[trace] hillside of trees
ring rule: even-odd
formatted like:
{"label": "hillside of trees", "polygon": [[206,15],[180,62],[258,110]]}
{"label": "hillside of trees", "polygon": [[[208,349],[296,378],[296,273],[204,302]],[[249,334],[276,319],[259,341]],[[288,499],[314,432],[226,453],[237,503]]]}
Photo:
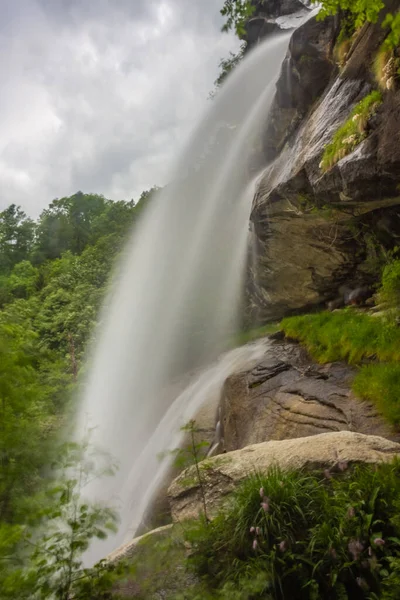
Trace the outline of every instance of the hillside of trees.
{"label": "hillside of trees", "polygon": [[[111,270],[143,208],[157,189],[143,192],[138,201],[110,201],[99,195],[78,193],[70,197],[54,200],[42,213],[37,221],[33,221],[17,206],[11,205],[0,213],[0,555],[0,597],[24,598],[32,582],[19,572],[22,539],[26,543],[31,527],[53,516],[46,512],[54,510],[54,497],[44,498],[54,484],[51,466],[58,461],[78,460],[78,449],[62,446],[59,432],[66,430],[64,425],[72,423],[70,416],[72,398],[77,397],[83,374],[84,354],[94,336],[99,308],[107,291]],[[51,563],[54,556],[50,552],[45,560]],[[81,528],[89,539],[88,530]],[[71,482],[64,482],[68,490]]]}

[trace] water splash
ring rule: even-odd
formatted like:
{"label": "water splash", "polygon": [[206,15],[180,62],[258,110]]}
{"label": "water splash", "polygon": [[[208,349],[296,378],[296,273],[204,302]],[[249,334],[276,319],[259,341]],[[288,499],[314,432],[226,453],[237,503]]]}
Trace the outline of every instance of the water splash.
{"label": "water splash", "polygon": [[[78,436],[88,427],[93,428],[91,440],[94,445],[111,453],[118,460],[119,470],[115,477],[94,482],[86,492],[90,500],[99,500],[116,506],[122,519],[118,534],[94,546],[90,553],[90,560],[100,559],[123,541],[132,524],[138,523],[143,513],[143,499],[147,500],[157,484],[160,474],[152,463],[161,443],[168,447],[182,424],[180,419],[170,417],[169,407],[177,417],[186,405],[191,407],[187,414],[193,415],[193,408],[206,400],[210,390],[206,382],[190,388],[173,404],[176,397],[170,392],[175,380],[184,373],[211,363],[222,351],[235,328],[241,297],[246,255],[249,217],[255,183],[249,183],[255,149],[271,104],[280,67],[288,46],[289,35],[269,39],[251,53],[234,72],[211,105],[185,150],[169,185],[151,201],[139,226],[135,230],[103,313],[101,333],[78,417]],[[218,362],[212,380],[221,385],[236,361]]]}

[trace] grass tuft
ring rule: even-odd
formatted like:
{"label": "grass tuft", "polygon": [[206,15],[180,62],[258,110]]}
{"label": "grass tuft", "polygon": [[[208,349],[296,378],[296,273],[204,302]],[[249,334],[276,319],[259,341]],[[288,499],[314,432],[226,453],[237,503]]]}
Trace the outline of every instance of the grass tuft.
{"label": "grass tuft", "polygon": [[349,118],[338,130],[335,134],[331,143],[326,146],[320,166],[322,171],[326,172],[331,168],[340,160],[352,152],[367,136],[367,130],[369,121],[382,102],[382,94],[378,91],[373,91],[360,102],[356,106],[351,113]]}
{"label": "grass tuft", "polygon": [[[396,577],[400,566],[400,462],[376,466],[367,465],[351,467],[341,462],[335,475],[334,469],[323,473],[285,472],[273,467],[266,474],[254,474],[237,489],[228,508],[209,524],[197,523],[185,530],[192,549],[189,560],[197,575],[204,585],[203,594],[195,597],[222,599],[316,600],[322,598],[327,600],[381,598],[400,598],[400,579]],[[184,598],[194,598],[189,594]]]}
{"label": "grass tuft", "polygon": [[287,318],[282,321],[281,327],[287,336],[297,340],[305,346],[314,359],[322,363],[344,360],[351,364],[358,364],[364,359],[377,359],[383,361],[400,361],[400,329],[390,322],[382,318],[374,317],[356,312],[351,308],[332,313],[327,312]]}

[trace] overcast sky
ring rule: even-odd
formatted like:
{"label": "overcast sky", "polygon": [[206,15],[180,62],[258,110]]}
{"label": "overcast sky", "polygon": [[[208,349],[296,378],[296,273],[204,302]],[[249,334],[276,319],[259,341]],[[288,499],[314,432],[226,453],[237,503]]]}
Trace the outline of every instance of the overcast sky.
{"label": "overcast sky", "polygon": [[67,196],[77,191],[101,193],[112,199],[136,199],[143,189],[167,183],[170,164],[209,102],[207,98],[218,72],[218,61],[239,44],[231,35],[221,33],[222,18],[219,13],[224,0],[0,0],[0,210],[12,203],[20,204],[29,215],[35,216],[56,197]]}

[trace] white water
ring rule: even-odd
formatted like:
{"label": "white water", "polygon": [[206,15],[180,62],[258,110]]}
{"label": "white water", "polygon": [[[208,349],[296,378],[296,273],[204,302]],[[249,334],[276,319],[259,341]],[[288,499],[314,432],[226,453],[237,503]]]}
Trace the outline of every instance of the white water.
{"label": "white water", "polygon": [[281,64],[287,49],[289,36],[286,34],[263,43],[238,67],[210,106],[179,161],[171,183],[151,201],[142,221],[135,230],[115,281],[114,290],[104,309],[101,332],[78,418],[78,435],[92,427],[91,444],[112,454],[119,466],[117,476],[96,481],[85,491],[91,501],[99,500],[117,508],[121,518],[118,534],[92,546],[89,561],[100,559],[124,541],[128,533],[132,535],[167,465],[155,463],[158,452],[172,447],[179,442],[179,427],[193,416],[204,401],[220,390],[226,377],[237,368],[243,368],[264,350],[258,345],[233,351],[205,371],[177,399],[171,391],[174,383],[182,374],[209,364],[221,353],[235,328],[241,296],[246,256],[249,217],[255,182],[250,182],[251,158],[269,110]]}

